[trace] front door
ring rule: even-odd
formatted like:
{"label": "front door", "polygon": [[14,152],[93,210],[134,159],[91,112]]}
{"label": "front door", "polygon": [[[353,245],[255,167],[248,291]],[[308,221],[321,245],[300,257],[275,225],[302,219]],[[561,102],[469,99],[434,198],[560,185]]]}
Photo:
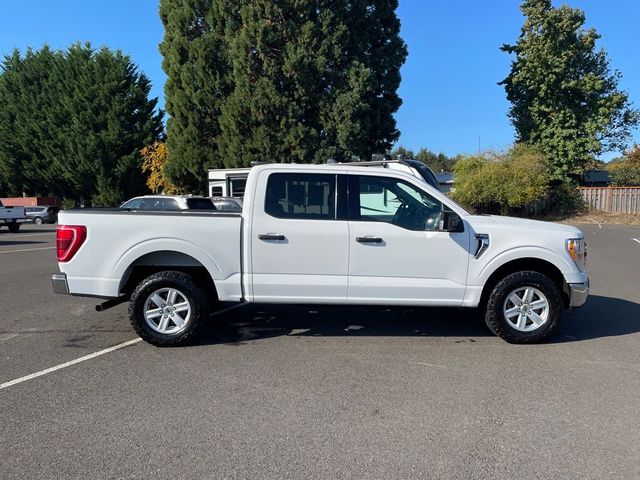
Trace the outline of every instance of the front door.
{"label": "front door", "polygon": [[443,203],[420,187],[401,179],[371,175],[350,175],[349,180],[349,220],[350,242],[348,303],[360,304],[462,305],[464,295],[469,258],[469,231],[451,233],[438,230]]}
{"label": "front door", "polygon": [[342,220],[337,220],[336,189],[336,174],[285,173],[265,170],[260,173],[259,185],[254,203],[254,215],[250,234],[253,295],[254,302],[331,303],[346,304],[348,271],[348,250],[349,246],[348,223],[344,214]]}

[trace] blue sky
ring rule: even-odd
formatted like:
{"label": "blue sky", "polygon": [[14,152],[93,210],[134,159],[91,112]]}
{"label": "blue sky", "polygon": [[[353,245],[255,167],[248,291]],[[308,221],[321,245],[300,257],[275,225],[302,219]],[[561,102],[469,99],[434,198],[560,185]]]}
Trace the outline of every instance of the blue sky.
{"label": "blue sky", "polygon": [[[503,88],[496,84],[508,74],[510,58],[498,49],[501,44],[516,41],[523,18],[516,0],[457,0],[400,0],[398,14],[402,23],[402,35],[408,45],[409,55],[402,70],[403,80],[399,92],[404,102],[396,116],[401,134],[399,143],[415,150],[424,147],[451,155],[486,149],[503,149],[512,143],[514,134],[506,115],[508,107]],[[2,5],[0,20],[0,54],[10,53],[13,48],[40,47],[46,43],[55,48],[63,48],[76,41],[89,41],[96,47],[104,45],[127,52],[153,82],[153,93],[163,105],[163,84],[165,79],[157,46],[164,34],[157,13],[157,0],[64,0],[57,2],[45,0],[6,1]],[[640,17],[640,3],[636,0],[569,0],[567,4],[583,9],[587,16],[587,25],[595,27],[603,37],[599,43],[608,51],[612,66],[623,73],[621,87],[629,92],[636,106],[640,107],[640,54],[637,36],[637,22]],[[640,131],[634,131],[634,140],[640,143]],[[607,159],[616,156],[614,152],[603,156]]]}

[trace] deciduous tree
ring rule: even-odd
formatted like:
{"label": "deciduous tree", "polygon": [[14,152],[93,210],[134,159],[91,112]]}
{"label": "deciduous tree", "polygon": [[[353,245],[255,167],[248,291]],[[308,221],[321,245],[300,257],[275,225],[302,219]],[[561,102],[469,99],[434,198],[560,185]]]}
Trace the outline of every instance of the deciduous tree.
{"label": "deciduous tree", "polygon": [[550,0],[525,0],[520,7],[526,18],[516,44],[504,44],[500,50],[514,55],[510,73],[500,84],[504,86],[511,105],[509,115],[516,130],[517,141],[534,145],[542,151],[549,163],[552,179],[562,180],[571,174],[580,173],[585,162],[602,152],[624,148],[629,138],[631,128],[638,123],[638,112],[631,107],[627,93],[617,88],[621,73],[611,69],[606,51],[597,48],[596,43],[600,36],[593,28],[586,29],[584,11],[567,6],[553,7]]}
{"label": "deciduous tree", "polygon": [[612,161],[607,167],[610,175],[612,185],[619,186],[640,186],[640,145],[635,145],[631,150],[625,153],[624,157],[616,161]]}
{"label": "deciduous tree", "polygon": [[178,189],[171,183],[166,174],[166,166],[168,158],[168,150],[164,141],[157,141],[150,145],[145,147],[141,150],[142,162],[142,172],[148,175],[146,182],[147,187],[154,193],[174,194],[178,193]]}

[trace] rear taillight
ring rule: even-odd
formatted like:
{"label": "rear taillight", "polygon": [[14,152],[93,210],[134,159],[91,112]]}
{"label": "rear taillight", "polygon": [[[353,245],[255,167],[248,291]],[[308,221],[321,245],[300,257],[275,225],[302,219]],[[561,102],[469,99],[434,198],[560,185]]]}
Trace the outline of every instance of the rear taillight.
{"label": "rear taillight", "polygon": [[66,262],[71,260],[86,239],[87,231],[85,226],[65,225],[58,225],[57,230],[56,238],[57,258],[58,262]]}

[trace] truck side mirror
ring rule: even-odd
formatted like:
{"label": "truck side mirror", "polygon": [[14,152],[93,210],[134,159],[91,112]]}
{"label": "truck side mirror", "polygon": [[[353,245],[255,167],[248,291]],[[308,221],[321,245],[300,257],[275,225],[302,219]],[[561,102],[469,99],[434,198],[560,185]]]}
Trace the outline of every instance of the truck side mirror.
{"label": "truck side mirror", "polygon": [[441,213],[441,218],[439,228],[440,231],[451,232],[464,232],[464,224],[460,216],[455,212],[451,210],[447,210],[443,209]]}

